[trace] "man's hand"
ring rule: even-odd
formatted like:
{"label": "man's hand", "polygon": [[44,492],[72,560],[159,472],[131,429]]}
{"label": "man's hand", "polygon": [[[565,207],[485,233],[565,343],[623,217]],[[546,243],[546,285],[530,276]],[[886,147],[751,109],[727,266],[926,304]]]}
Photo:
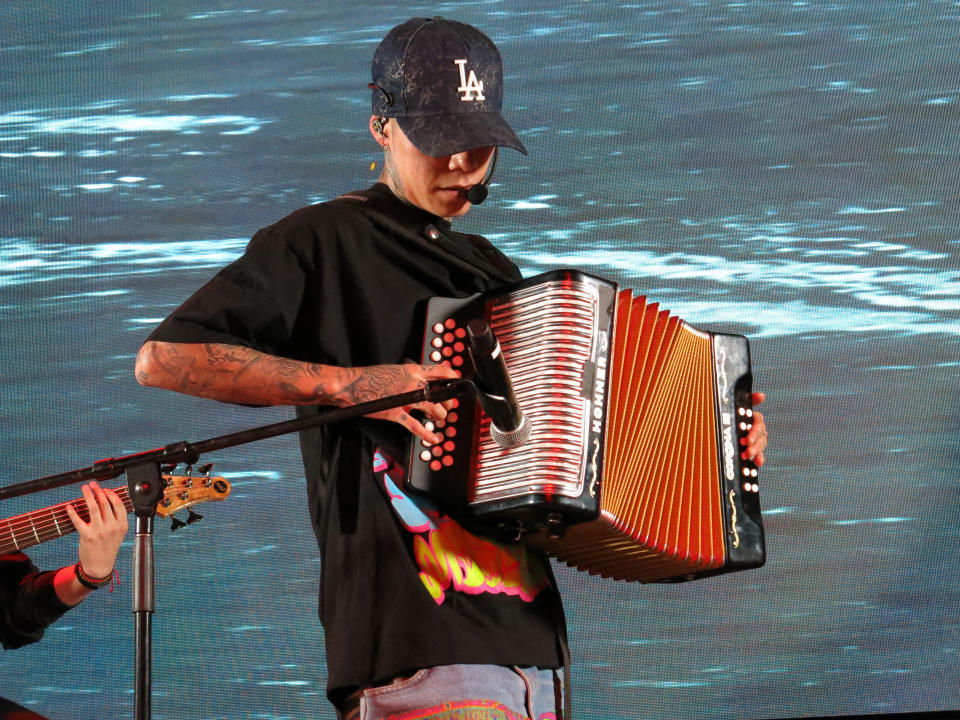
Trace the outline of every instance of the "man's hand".
{"label": "man's hand", "polygon": [[[338,397],[341,405],[355,404],[425,388],[429,382],[446,379],[454,379],[460,376],[458,372],[444,365],[423,366],[411,364],[387,365],[344,369],[355,377],[346,381]],[[443,421],[456,402],[454,398],[441,403],[425,402],[389,409],[369,416],[398,423],[420,438],[434,444],[441,442],[444,438],[441,434],[429,431],[420,420],[411,415],[412,410],[421,411],[428,420]]]}
{"label": "man's hand", "polygon": [[[764,451],[768,443],[768,433],[762,413],[754,409],[752,427],[745,438],[740,441],[744,448],[740,455],[742,459],[753,460],[759,468],[765,463]],[[754,408],[764,402],[766,395],[760,392],[756,392],[751,394]]]}
{"label": "man's hand", "polygon": [[[70,502],[64,506],[69,517],[80,537],[79,546],[79,561],[84,573],[89,577],[99,579],[109,577],[113,572],[119,547],[128,529],[128,520],[126,508],[114,491],[102,488],[94,481],[82,487],[82,492],[90,517],[89,521],[84,521]],[[81,602],[92,590],[78,581],[73,564],[59,569],[54,578],[54,589],[58,597],[65,605],[74,606]]]}
{"label": "man's hand", "polygon": [[113,571],[119,547],[128,529],[128,518],[126,509],[123,503],[113,490],[101,488],[95,481],[82,486],[82,493],[89,512],[89,522],[85,522],[70,504],[65,505],[65,509],[80,537],[79,546],[79,559],[85,574],[95,578],[103,578],[109,576]]}

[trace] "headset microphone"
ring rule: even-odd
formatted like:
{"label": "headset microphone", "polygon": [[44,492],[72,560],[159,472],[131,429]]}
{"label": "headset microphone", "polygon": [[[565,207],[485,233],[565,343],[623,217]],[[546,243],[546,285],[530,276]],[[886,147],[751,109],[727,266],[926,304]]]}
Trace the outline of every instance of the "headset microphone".
{"label": "headset microphone", "polygon": [[483,203],[488,195],[488,189],[492,180],[493,172],[496,166],[498,155],[498,148],[495,146],[492,161],[482,182],[474,185],[467,189],[466,194],[467,200],[473,205],[478,205]]}
{"label": "headset microphone", "polygon": [[488,188],[483,184],[475,184],[468,189],[466,193],[467,200],[473,205],[478,205],[484,202],[488,194]]}

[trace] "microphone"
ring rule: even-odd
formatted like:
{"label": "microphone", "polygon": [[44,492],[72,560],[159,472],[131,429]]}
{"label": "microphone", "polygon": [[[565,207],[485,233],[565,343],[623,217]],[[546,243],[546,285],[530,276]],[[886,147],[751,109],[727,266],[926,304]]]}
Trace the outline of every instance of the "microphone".
{"label": "microphone", "polygon": [[500,344],[485,320],[473,319],[467,325],[469,347],[476,371],[475,383],[478,393],[478,399],[484,411],[491,418],[490,433],[492,439],[503,447],[512,447],[520,445],[526,441],[530,432],[530,424],[519,407],[501,351]]}
{"label": "microphone", "polygon": [[489,186],[492,180],[493,172],[496,166],[499,148],[495,147],[493,157],[490,165],[484,178],[481,183],[475,184],[466,190],[466,196],[469,202],[474,205],[478,205],[483,203],[487,197]]}
{"label": "microphone", "polygon": [[472,185],[466,192],[467,200],[473,205],[478,205],[483,203],[487,197],[488,193],[488,187],[484,184],[481,183]]}

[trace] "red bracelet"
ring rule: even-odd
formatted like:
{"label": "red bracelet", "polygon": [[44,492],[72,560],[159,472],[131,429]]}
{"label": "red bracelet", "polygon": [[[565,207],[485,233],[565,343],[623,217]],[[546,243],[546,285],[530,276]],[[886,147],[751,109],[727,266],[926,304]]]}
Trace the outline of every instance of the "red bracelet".
{"label": "red bracelet", "polygon": [[90,576],[84,571],[79,560],[74,567],[75,576],[82,585],[87,588],[93,590],[97,590],[110,584],[113,578],[113,572],[109,573],[105,578],[94,578]]}

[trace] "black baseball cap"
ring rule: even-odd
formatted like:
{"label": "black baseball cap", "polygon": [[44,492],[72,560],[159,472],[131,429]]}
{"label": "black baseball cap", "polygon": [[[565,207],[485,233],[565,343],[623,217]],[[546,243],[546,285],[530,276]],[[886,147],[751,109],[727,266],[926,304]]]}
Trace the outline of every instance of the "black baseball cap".
{"label": "black baseball cap", "polygon": [[438,17],[411,19],[391,29],[378,46],[372,61],[372,112],[375,116],[394,118],[416,148],[427,155],[438,157],[481,147],[498,146],[510,147],[527,155],[527,150],[501,115],[503,96],[503,73],[500,53],[492,41],[482,32],[470,25]]}

